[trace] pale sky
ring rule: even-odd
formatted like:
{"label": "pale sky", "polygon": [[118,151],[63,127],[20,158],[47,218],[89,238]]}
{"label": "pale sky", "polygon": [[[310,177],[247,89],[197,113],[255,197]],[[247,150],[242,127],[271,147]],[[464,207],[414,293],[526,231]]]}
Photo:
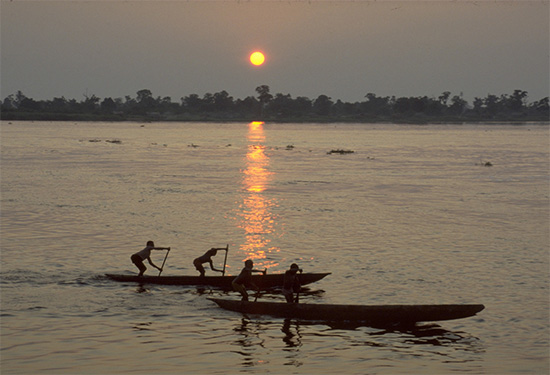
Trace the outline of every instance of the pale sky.
{"label": "pale sky", "polygon": [[[528,91],[530,102],[549,96],[549,1],[338,1],[178,1],[46,1],[2,0],[0,9],[1,43],[1,99],[20,90],[27,96],[39,100],[47,100],[59,97],[82,100],[85,94],[102,98],[135,97],[138,90],[150,89],[154,96],[169,97],[175,102],[190,94],[216,93],[225,90],[236,99],[256,95],[255,87],[268,85],[272,94],[279,93],[315,98],[322,94],[345,101],[363,101],[367,92],[382,96],[438,96],[446,90],[471,102],[473,98],[512,93],[516,89]],[[247,56],[255,49],[263,50],[267,61],[260,67],[252,67]]]}

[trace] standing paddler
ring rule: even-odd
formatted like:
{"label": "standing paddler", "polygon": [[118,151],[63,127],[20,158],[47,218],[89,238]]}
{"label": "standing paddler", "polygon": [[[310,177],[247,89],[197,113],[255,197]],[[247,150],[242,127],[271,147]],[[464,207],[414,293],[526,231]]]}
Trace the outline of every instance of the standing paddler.
{"label": "standing paddler", "polygon": [[227,248],[211,248],[211,249],[207,251],[204,255],[195,259],[194,259],[193,263],[195,267],[199,272],[201,277],[205,277],[205,270],[203,266],[204,263],[209,263],[212,270],[217,272],[224,273],[224,271],[216,269],[213,264],[212,259],[212,257],[216,255],[218,250],[226,250],[227,252]]}
{"label": "standing paddler", "polygon": [[[290,269],[285,272],[282,292],[286,299],[287,303],[299,303],[299,293],[301,286],[299,277],[297,273],[299,272],[302,273],[302,271],[296,263],[293,263],[290,267]],[[294,293],[296,293],[296,297],[294,299]]]}
{"label": "standing paddler", "polygon": [[234,290],[239,292],[242,297],[242,301],[248,301],[248,294],[246,290],[246,286],[249,285],[253,287],[253,288],[257,290],[259,289],[256,285],[252,283],[251,278],[253,272],[266,274],[266,270],[261,271],[253,269],[253,261],[249,259],[245,261],[245,266],[242,270],[240,274],[233,280],[232,285]]}
{"label": "standing paddler", "polygon": [[154,242],[152,241],[148,241],[144,249],[136,253],[131,256],[131,260],[134,264],[140,271],[138,275],[140,278],[144,273],[147,269],[143,262],[146,260],[154,267],[160,271],[163,269],[154,264],[150,258],[152,250],[170,250],[170,247],[155,247]]}

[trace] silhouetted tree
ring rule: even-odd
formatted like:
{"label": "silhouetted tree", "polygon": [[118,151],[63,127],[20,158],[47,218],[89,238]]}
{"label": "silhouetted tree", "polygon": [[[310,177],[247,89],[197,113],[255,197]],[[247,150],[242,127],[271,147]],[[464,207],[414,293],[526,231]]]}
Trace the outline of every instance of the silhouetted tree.
{"label": "silhouetted tree", "polygon": [[55,113],[64,113],[68,111],[69,110],[68,106],[68,102],[64,97],[58,98],[59,97],[54,97],[53,99],[44,103],[44,109],[50,112]]}
{"label": "silhouetted tree", "polygon": [[375,116],[385,114],[389,114],[390,110],[389,105],[390,101],[390,97],[378,97],[373,93],[369,93],[365,96],[368,100],[359,104],[359,108],[362,114],[371,115]]}
{"label": "silhouetted tree", "polygon": [[288,116],[292,114],[292,103],[293,101],[290,94],[284,95],[278,92],[271,100],[268,108],[269,112],[275,114],[276,116],[283,117]]}
{"label": "silhouetted tree", "polygon": [[237,113],[242,116],[255,116],[258,114],[258,110],[260,103],[254,96],[249,96],[244,99],[245,100],[237,99],[235,103],[234,107]]}
{"label": "silhouetted tree", "polygon": [[117,106],[117,105],[113,99],[109,97],[110,98],[106,98],[101,102],[100,107],[102,111],[108,113],[112,113],[116,110]]}
{"label": "silhouetted tree", "polygon": [[192,94],[182,98],[182,104],[185,108],[188,111],[192,113],[200,112],[202,104],[202,101],[200,97],[196,94]]}
{"label": "silhouetted tree", "polygon": [[534,110],[541,112],[546,112],[548,115],[549,107],[549,97],[546,97],[542,99],[533,103],[531,106]]}
{"label": "silhouetted tree", "polygon": [[147,89],[143,89],[138,91],[136,101],[141,104],[142,103],[150,101],[153,99],[153,96],[151,91]]}
{"label": "silhouetted tree", "polygon": [[231,110],[233,106],[233,97],[229,96],[229,94],[224,90],[222,91],[214,94],[213,97],[213,105],[216,111],[224,111],[226,112]]}
{"label": "silhouetted tree", "polygon": [[312,102],[309,98],[301,96],[295,99],[293,104],[296,112],[308,113],[311,111],[312,107]]}
{"label": "silhouetted tree", "polygon": [[498,112],[499,108],[499,99],[497,96],[493,95],[487,95],[487,96],[483,101],[485,107],[488,114],[490,115],[494,115]]}
{"label": "silhouetted tree", "polygon": [[480,98],[476,97],[475,98],[473,104],[473,109],[475,113],[479,115],[480,114],[483,112],[484,100]]}
{"label": "silhouetted tree", "polygon": [[449,98],[451,94],[449,91],[445,91],[438,97],[439,101],[443,106],[447,106],[447,103]]}
{"label": "silhouetted tree", "polygon": [[273,97],[269,92],[270,91],[269,86],[265,85],[261,85],[256,88],[256,92],[258,93],[258,98],[260,105],[260,117],[264,118],[263,117],[264,107],[271,101]]}
{"label": "silhouetted tree", "polygon": [[451,113],[455,114],[456,115],[462,115],[467,105],[467,103],[462,97],[462,95],[459,96],[455,95],[451,100],[451,105],[449,109],[450,109]]}
{"label": "silhouetted tree", "polygon": [[317,114],[321,115],[326,116],[330,114],[333,103],[330,97],[329,97],[325,95],[319,95],[317,99],[314,101],[313,105],[313,109]]}
{"label": "silhouetted tree", "polygon": [[411,107],[409,98],[401,97],[403,98],[398,98],[396,99],[393,107],[396,112],[402,114],[404,114],[411,111]]}
{"label": "silhouetted tree", "polygon": [[525,107],[525,100],[527,96],[527,92],[522,90],[514,90],[514,92],[508,100],[508,108],[513,111],[521,111],[526,108]]}
{"label": "silhouetted tree", "polygon": [[82,103],[82,111],[85,112],[92,113],[96,111],[98,109],[99,105],[100,98],[99,98],[94,95],[90,96],[90,97],[86,96],[85,100]]}
{"label": "silhouetted tree", "polygon": [[152,112],[157,110],[158,104],[157,100],[155,100],[151,91],[147,89],[144,89],[137,92],[136,103],[137,101],[136,112],[141,114],[145,114],[148,112]]}
{"label": "silhouetted tree", "polygon": [[267,104],[274,97],[270,94],[270,90],[269,86],[265,85],[262,85],[256,88],[256,92],[258,93],[258,100],[263,104]]}

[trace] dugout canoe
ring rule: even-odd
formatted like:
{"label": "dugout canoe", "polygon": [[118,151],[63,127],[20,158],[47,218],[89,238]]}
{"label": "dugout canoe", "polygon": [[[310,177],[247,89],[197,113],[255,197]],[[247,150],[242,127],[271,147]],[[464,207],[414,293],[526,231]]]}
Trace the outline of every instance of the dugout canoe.
{"label": "dugout canoe", "polygon": [[484,309],[484,305],[478,304],[414,305],[348,305],[326,304],[308,304],[298,303],[294,304],[275,302],[247,302],[236,300],[208,298],[224,309],[246,314],[257,315],[268,315],[278,317],[305,320],[341,322],[345,321],[354,322],[361,322],[378,325],[413,324],[419,322],[428,322],[459,319],[473,316]]}
{"label": "dugout canoe", "polygon": [[[142,284],[180,285],[197,286],[207,286],[230,290],[232,289],[232,282],[237,276],[206,276],[202,277],[198,276],[149,276],[145,275],[140,277],[136,275],[114,274],[105,274],[109,279],[121,282],[134,282]],[[282,287],[283,283],[284,274],[267,274],[265,275],[252,275],[252,282],[257,285],[260,289],[269,289]],[[300,276],[301,285],[306,285],[320,280],[331,273],[302,273]]]}

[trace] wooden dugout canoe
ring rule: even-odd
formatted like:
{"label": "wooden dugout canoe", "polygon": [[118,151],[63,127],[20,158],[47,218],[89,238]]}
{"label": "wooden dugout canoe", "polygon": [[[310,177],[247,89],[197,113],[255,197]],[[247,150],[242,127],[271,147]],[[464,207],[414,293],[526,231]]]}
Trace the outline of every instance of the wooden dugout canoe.
{"label": "wooden dugout canoe", "polygon": [[223,308],[229,310],[246,314],[261,315],[268,315],[277,317],[321,321],[339,321],[362,322],[378,325],[411,324],[418,322],[426,322],[459,319],[473,316],[484,309],[484,305],[478,304],[417,305],[347,305],[325,304],[294,304],[275,302],[245,302],[238,300],[233,300],[213,298],[207,298]]}
{"label": "wooden dugout canoe", "polygon": [[[129,282],[168,285],[209,286],[228,290],[232,289],[232,282],[237,276],[206,276],[202,277],[198,276],[145,276],[139,277],[136,275],[112,274],[105,274],[110,279],[122,282]],[[261,290],[282,287],[283,283],[284,274],[267,274],[265,275],[252,275],[252,282],[257,285]],[[299,275],[300,279],[301,285],[306,285],[320,280],[331,273],[303,273]]]}

